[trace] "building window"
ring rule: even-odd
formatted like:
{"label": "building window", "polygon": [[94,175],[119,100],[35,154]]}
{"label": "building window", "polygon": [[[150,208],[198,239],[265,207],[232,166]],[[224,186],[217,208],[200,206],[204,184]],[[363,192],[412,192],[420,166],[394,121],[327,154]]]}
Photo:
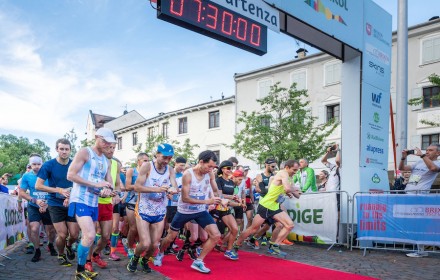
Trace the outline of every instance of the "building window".
{"label": "building window", "polygon": [[117,146],[118,150],[121,150],[122,148],[122,137],[118,137],[117,140]]}
{"label": "building window", "polygon": [[427,108],[438,107],[440,106],[439,97],[440,99],[440,87],[438,86],[432,86],[434,87],[429,87],[423,88],[423,108]]}
{"label": "building window", "polygon": [[341,62],[337,61],[335,62],[333,62],[325,64],[324,69],[324,74],[325,78],[324,78],[326,87],[328,85],[330,85],[335,84],[339,82],[340,82],[341,72]]}
{"label": "building window", "polygon": [[215,111],[213,112],[209,112],[209,128],[216,128],[220,126],[220,124],[219,111]]}
{"label": "building window", "polygon": [[332,105],[326,106],[326,121],[328,122],[334,119],[336,119],[338,122],[340,115],[340,105],[338,104],[334,105]]}
{"label": "building window", "polygon": [[303,90],[307,89],[307,74],[306,70],[297,70],[299,71],[292,72],[290,76],[291,78],[291,84],[296,83],[296,89],[299,90]]}
{"label": "building window", "polygon": [[155,137],[154,136],[154,127],[149,127],[148,130],[148,135],[147,133],[148,137],[149,138]]}
{"label": "building window", "polygon": [[432,38],[423,40],[422,45],[422,64],[433,62],[440,60],[440,36],[439,36]]}
{"label": "building window", "polygon": [[422,144],[421,148],[422,150],[426,150],[428,146],[430,146],[432,144],[438,144],[439,142],[439,138],[440,134],[431,134],[429,135],[422,135]]}
{"label": "building window", "polygon": [[185,118],[179,118],[179,129],[178,133],[181,134],[187,133],[187,117],[183,117]]}
{"label": "building window", "polygon": [[133,146],[137,145],[138,143],[138,136],[137,132],[133,132],[135,133],[132,133],[132,140]]}
{"label": "building window", "polygon": [[168,129],[169,131],[169,123],[163,123],[162,126],[162,135],[164,138],[168,138],[169,136]]}
{"label": "building window", "polygon": [[258,82],[259,92],[259,98],[263,98],[269,95],[271,88],[272,84],[272,80],[271,79],[267,79]]}
{"label": "building window", "polygon": [[217,159],[216,164],[219,164],[220,162],[220,151],[218,150],[216,150],[212,152],[216,155]]}

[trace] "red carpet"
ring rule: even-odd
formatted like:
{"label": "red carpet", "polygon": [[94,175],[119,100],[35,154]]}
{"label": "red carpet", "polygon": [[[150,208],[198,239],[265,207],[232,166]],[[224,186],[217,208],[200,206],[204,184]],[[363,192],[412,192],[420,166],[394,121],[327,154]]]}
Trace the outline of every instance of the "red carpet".
{"label": "red carpet", "polygon": [[[244,279],[283,279],[326,280],[335,279],[342,280],[346,279],[355,280],[377,279],[370,277],[338,271],[277,258],[243,251],[239,251],[240,260],[236,261],[228,260],[220,253],[213,250],[205,259],[205,264],[212,272],[208,274],[203,274],[190,268],[192,261],[187,254],[182,262],[177,261],[174,255],[165,256],[163,262],[163,266],[157,267],[152,264],[149,267],[174,280],[185,279],[198,280],[202,279],[207,280]],[[117,251],[126,255],[121,245]]]}

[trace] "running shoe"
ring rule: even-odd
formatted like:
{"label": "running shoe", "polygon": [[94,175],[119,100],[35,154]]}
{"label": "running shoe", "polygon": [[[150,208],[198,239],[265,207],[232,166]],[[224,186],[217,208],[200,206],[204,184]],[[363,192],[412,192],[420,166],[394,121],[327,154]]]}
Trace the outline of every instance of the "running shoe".
{"label": "running shoe", "polygon": [[134,260],[134,257],[132,257],[129,262],[127,266],[127,270],[130,272],[136,272],[137,268],[138,261]]}
{"label": "running shoe", "polygon": [[419,252],[415,252],[406,254],[407,257],[420,258],[429,256],[428,255],[428,253],[420,251]]}
{"label": "running shoe", "polygon": [[32,259],[30,260],[33,262],[38,262],[41,258],[41,253],[40,249],[36,249],[35,252],[35,253]]}
{"label": "running shoe", "polygon": [[260,245],[258,240],[255,240],[254,244],[255,246],[254,250],[255,249],[257,249],[255,250],[260,249]]}
{"label": "running shoe", "polygon": [[290,242],[287,238],[285,239],[281,242],[281,245],[285,245],[290,246],[294,244],[293,242]]}
{"label": "running shoe", "polygon": [[112,253],[109,255],[109,259],[113,261],[120,261],[120,257],[117,255],[115,254],[117,253]]}
{"label": "running shoe", "polygon": [[72,245],[72,251],[77,252],[78,243],[76,242],[75,241]]}
{"label": "running shoe", "polygon": [[269,248],[268,253],[273,254],[271,255],[285,256],[288,254],[284,252],[280,250],[280,249],[279,245],[274,244]]}
{"label": "running shoe", "polygon": [[58,256],[58,254],[54,247],[55,246],[51,243],[48,244],[48,249],[50,253],[51,256]]}
{"label": "running shoe", "polygon": [[232,260],[238,260],[238,256],[233,250],[229,250],[225,252],[224,256],[229,259]]}
{"label": "running shoe", "polygon": [[142,268],[142,270],[143,272],[148,273],[152,272],[151,268],[149,267],[148,260],[144,257],[142,257],[139,262]]}
{"label": "running shoe", "polygon": [[92,256],[92,262],[94,262],[101,268],[106,268],[108,265],[106,261],[105,263],[104,259],[103,261],[100,255],[96,255],[98,256]]}
{"label": "running shoe", "polygon": [[91,261],[86,261],[85,268],[85,270],[91,272],[89,273],[94,273],[94,271],[93,266]]}
{"label": "running shoe", "polygon": [[104,255],[109,255],[111,251],[110,246],[107,244],[105,248],[103,250]]}
{"label": "running shoe", "polygon": [[183,261],[185,250],[181,249],[181,251],[180,249],[176,255],[176,259],[179,261]]}
{"label": "running shoe", "polygon": [[99,273],[91,271],[89,271],[86,269],[85,271],[88,276],[88,277],[92,278],[96,278],[94,277],[98,276]]}
{"label": "running shoe", "polygon": [[202,260],[197,259],[192,263],[191,268],[192,268],[202,273],[209,273],[210,271],[211,270],[207,268]]}
{"label": "running shoe", "polygon": [[262,246],[266,246],[267,244],[267,239],[268,238],[264,237],[263,236],[261,244]]}
{"label": "running shoe", "polygon": [[66,255],[58,255],[58,258],[57,258],[60,265],[62,266],[69,267],[73,265],[67,260],[67,259]]}
{"label": "running shoe", "polygon": [[26,248],[26,254],[34,254],[35,250],[33,245],[28,245]]}
{"label": "running shoe", "polygon": [[154,259],[153,264],[156,266],[162,266],[162,262],[164,257],[164,254],[159,252]]}
{"label": "running shoe", "polygon": [[170,247],[166,249],[164,253],[166,255],[175,255],[179,252],[177,251],[171,247]]}
{"label": "running shoe", "polygon": [[74,260],[75,258],[75,253],[72,248],[72,246],[66,246],[66,254],[68,259],[70,260]]}
{"label": "running shoe", "polygon": [[189,247],[188,252],[189,255],[192,260],[196,260],[198,256],[197,255],[194,249],[190,248]]}
{"label": "running shoe", "polygon": [[88,275],[86,271],[82,271],[80,272],[76,271],[75,275],[75,279],[78,280],[92,280],[92,278]]}
{"label": "running shoe", "polygon": [[128,244],[128,242],[127,238],[123,238],[122,241],[123,246],[126,253],[128,253],[128,248],[129,250]]}
{"label": "running shoe", "polygon": [[255,244],[250,241],[246,241],[246,245],[252,248],[252,249],[256,249],[256,248]]}
{"label": "running shoe", "polygon": [[179,240],[180,239],[184,241],[186,240],[186,236],[184,234],[180,234],[179,236]]}
{"label": "running shoe", "polygon": [[225,252],[226,251],[222,245],[216,244],[214,248],[216,251],[221,252]]}
{"label": "running shoe", "polygon": [[134,255],[134,250],[132,249],[128,249],[127,255],[130,260]]}

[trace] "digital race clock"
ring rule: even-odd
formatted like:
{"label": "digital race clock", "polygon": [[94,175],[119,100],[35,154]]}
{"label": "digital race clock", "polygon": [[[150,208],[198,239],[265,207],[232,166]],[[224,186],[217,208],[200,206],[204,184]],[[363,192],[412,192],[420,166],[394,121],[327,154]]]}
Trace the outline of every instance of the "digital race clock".
{"label": "digital race clock", "polygon": [[210,37],[243,49],[259,55],[264,55],[267,51],[267,27],[264,25],[208,0],[158,0],[158,18]]}

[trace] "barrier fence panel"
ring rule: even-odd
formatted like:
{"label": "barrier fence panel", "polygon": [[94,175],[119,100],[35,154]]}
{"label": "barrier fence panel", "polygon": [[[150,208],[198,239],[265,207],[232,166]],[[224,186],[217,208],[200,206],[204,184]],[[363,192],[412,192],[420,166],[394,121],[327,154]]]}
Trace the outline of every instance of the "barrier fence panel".
{"label": "barrier fence panel", "polygon": [[405,251],[413,251],[422,246],[425,252],[440,253],[436,246],[440,246],[440,193],[434,189],[431,193],[427,192],[383,191],[379,192],[358,192],[353,195],[352,216],[351,229],[352,233],[351,237],[352,248],[364,249],[364,256],[367,249],[381,249]]}
{"label": "barrier fence panel", "polygon": [[6,194],[0,194],[0,223],[1,227],[0,234],[0,256],[9,259],[6,255],[2,254],[2,253],[8,246],[13,244],[18,241],[22,240],[26,231],[25,221],[23,213],[17,210],[18,206],[17,198]]}
{"label": "barrier fence panel", "polygon": [[[341,226],[341,216],[345,215],[345,220],[349,222],[349,207],[350,199],[348,193],[343,191],[307,193],[301,195],[299,199],[294,198],[285,200],[282,205],[294,223],[294,227],[288,237],[289,240],[293,241],[308,242],[320,244],[331,244],[330,249],[333,245],[338,244],[349,246],[348,240],[349,232],[348,224],[344,227]],[[344,228],[345,232],[340,231]]]}

